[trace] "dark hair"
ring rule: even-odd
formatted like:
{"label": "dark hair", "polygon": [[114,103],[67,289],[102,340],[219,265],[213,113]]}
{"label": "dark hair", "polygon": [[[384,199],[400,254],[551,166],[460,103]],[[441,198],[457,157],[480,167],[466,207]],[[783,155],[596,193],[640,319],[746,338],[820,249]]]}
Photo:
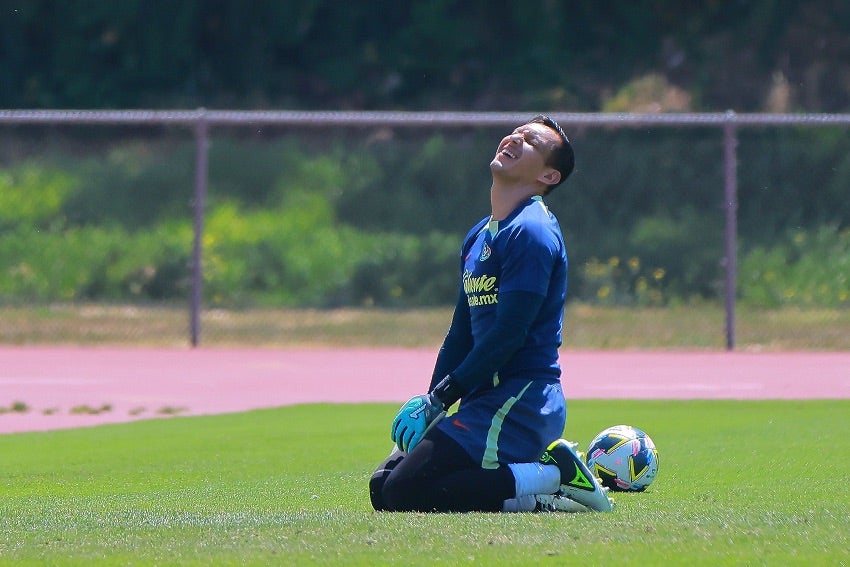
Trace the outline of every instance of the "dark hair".
{"label": "dark hair", "polygon": [[559,182],[548,186],[547,194],[567,179],[574,169],[575,161],[574,152],[571,144],[568,138],[558,123],[547,115],[539,114],[529,121],[529,123],[540,123],[550,128],[556,132],[561,140],[561,144],[552,148],[546,162],[547,165],[557,170],[561,175]]}

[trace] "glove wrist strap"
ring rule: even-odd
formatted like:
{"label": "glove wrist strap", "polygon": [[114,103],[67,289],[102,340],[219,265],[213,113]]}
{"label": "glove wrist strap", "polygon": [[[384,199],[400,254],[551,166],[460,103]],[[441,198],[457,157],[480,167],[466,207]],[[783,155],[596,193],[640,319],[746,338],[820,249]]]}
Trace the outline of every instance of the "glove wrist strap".
{"label": "glove wrist strap", "polygon": [[443,410],[448,410],[455,402],[461,398],[463,392],[460,386],[452,376],[448,374],[433,388],[430,394],[442,407]]}

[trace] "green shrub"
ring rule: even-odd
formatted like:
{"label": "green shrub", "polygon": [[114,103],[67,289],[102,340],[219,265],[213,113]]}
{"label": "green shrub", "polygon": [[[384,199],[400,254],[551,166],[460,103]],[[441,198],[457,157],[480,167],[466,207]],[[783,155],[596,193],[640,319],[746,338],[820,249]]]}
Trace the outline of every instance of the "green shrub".
{"label": "green shrub", "polygon": [[68,173],[49,166],[42,166],[33,162],[26,162],[17,167],[0,171],[0,229],[19,226],[31,226],[46,229],[52,225],[62,221],[66,201],[78,186],[78,180]]}
{"label": "green shrub", "polygon": [[338,223],[328,202],[318,194],[291,192],[281,207],[250,212],[242,210],[234,203],[223,204],[210,211],[205,234],[205,288],[207,296],[215,303],[243,303],[256,301],[285,305],[337,305],[342,304],[415,305],[443,303],[453,300],[455,281],[448,293],[444,275],[432,276],[431,271],[449,273],[444,264],[451,263],[456,255],[457,241],[436,233],[422,237],[389,233],[366,233]]}
{"label": "green shrub", "polygon": [[756,246],[744,255],[739,266],[739,291],[742,301],[747,304],[760,307],[797,306],[802,307],[850,307],[850,230],[842,230],[832,224],[813,231],[794,230],[781,242],[772,246]]}
{"label": "green shrub", "polygon": [[593,258],[581,266],[577,297],[587,303],[603,305],[627,305],[656,306],[663,305],[667,299],[664,294],[664,282],[667,271],[659,267],[644,266],[640,258],[633,256],[626,259],[613,256],[604,262]]}
{"label": "green shrub", "polygon": [[120,253],[112,256],[109,264],[101,269],[99,273],[105,273],[105,289],[101,292],[89,288],[88,298],[95,299],[103,295],[113,299],[183,299],[188,297],[191,285],[190,273],[193,236],[192,227],[188,221],[164,222],[152,229],[128,235],[126,247]]}
{"label": "green shrub", "polygon": [[349,148],[349,161],[344,164],[348,180],[335,200],[339,220],[368,231],[416,232],[425,234],[435,231],[461,235],[489,212],[489,198],[490,178],[487,166],[494,150],[495,134],[482,141],[481,132],[471,132],[451,137],[439,133],[414,137],[404,132],[387,133],[387,138]]}
{"label": "green shrub", "polygon": [[194,179],[194,145],[188,141],[170,140],[166,141],[140,140],[114,144],[104,151],[83,156],[65,155],[51,159],[81,180],[78,189],[65,205],[65,214],[72,225],[118,225],[132,231],[150,228],[166,220],[191,218],[191,204]]}
{"label": "green shrub", "polygon": [[21,227],[6,233],[0,241],[0,255],[9,267],[0,277],[0,297],[27,301],[48,300],[72,300],[85,295],[85,291],[96,276],[96,267],[105,265],[123,237],[116,232],[99,229],[76,230],[59,232],[45,231],[30,227]]}
{"label": "green shrub", "polygon": [[[454,303],[457,286],[457,250],[464,231],[488,212],[489,175],[486,168],[497,130],[489,127],[431,132],[403,129],[311,131],[236,136],[225,129],[211,137],[204,259],[205,299],[214,304],[268,303],[286,305],[426,305]],[[193,143],[187,138],[150,136],[109,145],[92,143],[29,158],[0,171],[0,296],[3,301],[185,298],[188,293],[192,242]],[[589,302],[646,305],[722,297],[723,230],[720,137],[714,129],[572,131],[580,155],[575,175],[546,200],[563,226],[570,256],[570,298]],[[844,133],[824,128],[809,133],[787,130],[774,139],[764,131],[742,136],[740,234],[748,249],[741,255],[740,300],[757,305],[846,305],[846,214],[849,201],[843,195],[850,164],[844,156],[848,139]],[[776,226],[798,226],[798,235],[776,239]],[[816,171],[816,182],[799,191],[811,174]],[[758,141],[763,155],[751,156]]]}
{"label": "green shrub", "polygon": [[748,129],[740,131],[738,212],[741,235],[766,246],[785,237],[789,226],[809,231],[825,225],[836,225],[847,229],[850,216],[850,201],[847,197],[847,189],[850,178],[850,129],[841,126],[812,128],[808,127],[772,129]]}
{"label": "green shrub", "polygon": [[459,283],[458,259],[460,239],[436,232],[419,237],[407,235],[384,233],[373,240],[371,250],[365,250],[350,279],[340,296],[343,303],[365,305],[400,306],[428,306],[453,303],[457,295]]}
{"label": "green shrub", "polygon": [[59,231],[43,231],[29,227],[20,227],[5,234],[0,240],[0,258],[4,258],[9,268],[0,273],[0,299],[7,301],[44,301],[90,299],[158,299],[185,297],[188,290],[188,263],[191,247],[191,227],[167,224],[155,231],[132,235],[120,228],[88,227],[77,227]]}
{"label": "green shrub", "polygon": [[722,227],[713,219],[702,216],[692,209],[684,208],[675,219],[667,213],[639,218],[619,247],[621,254],[613,254],[604,261],[594,256],[580,264],[572,277],[577,280],[571,287],[574,298],[587,302],[608,305],[664,305],[672,301],[711,298],[718,295],[722,279],[719,258],[722,253],[720,242]]}
{"label": "green shrub", "polygon": [[629,250],[653,270],[663,269],[665,276],[661,282],[665,295],[682,299],[715,297],[720,295],[722,277],[721,262],[723,255],[723,229],[719,218],[701,214],[689,207],[685,207],[674,217],[666,214],[643,217],[636,222],[629,238]]}
{"label": "green shrub", "polygon": [[297,198],[291,198],[289,207],[246,212],[233,203],[222,204],[209,212],[204,239],[205,249],[205,287],[209,298],[214,302],[248,301],[254,296],[285,305],[320,303],[329,291],[337,288],[345,278],[347,265],[352,261],[347,254],[344,235],[334,227],[332,210],[324,199],[319,196],[303,193]]}

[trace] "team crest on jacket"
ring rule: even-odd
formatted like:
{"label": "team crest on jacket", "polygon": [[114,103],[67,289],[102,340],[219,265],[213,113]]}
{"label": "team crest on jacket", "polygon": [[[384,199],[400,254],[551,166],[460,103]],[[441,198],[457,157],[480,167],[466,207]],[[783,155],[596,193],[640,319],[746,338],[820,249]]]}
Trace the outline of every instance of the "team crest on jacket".
{"label": "team crest on jacket", "polygon": [[481,253],[479,257],[479,261],[486,261],[491,255],[491,250],[487,243],[485,241],[483,244]]}

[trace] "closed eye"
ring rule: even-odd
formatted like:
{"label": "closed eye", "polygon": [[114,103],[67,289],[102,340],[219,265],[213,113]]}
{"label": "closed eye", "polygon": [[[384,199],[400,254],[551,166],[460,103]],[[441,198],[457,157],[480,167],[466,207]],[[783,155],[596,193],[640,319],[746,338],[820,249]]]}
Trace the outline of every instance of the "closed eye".
{"label": "closed eye", "polygon": [[543,140],[532,130],[527,129],[525,130],[516,130],[515,133],[522,135],[524,141],[533,147],[537,147],[543,145]]}

